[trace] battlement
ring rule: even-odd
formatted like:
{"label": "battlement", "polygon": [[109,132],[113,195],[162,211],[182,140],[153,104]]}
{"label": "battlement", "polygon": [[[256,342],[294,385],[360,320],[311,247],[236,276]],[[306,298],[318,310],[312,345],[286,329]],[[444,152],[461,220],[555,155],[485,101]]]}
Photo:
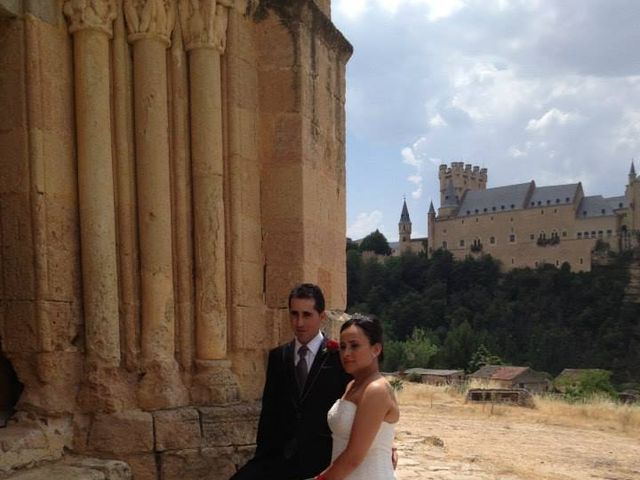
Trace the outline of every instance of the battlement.
{"label": "battlement", "polygon": [[487,168],[482,168],[478,165],[466,164],[463,162],[452,162],[450,167],[445,164],[441,164],[439,167],[439,178],[441,182],[445,179],[451,178],[454,175],[460,175],[470,179],[479,180],[486,182],[488,174]]}

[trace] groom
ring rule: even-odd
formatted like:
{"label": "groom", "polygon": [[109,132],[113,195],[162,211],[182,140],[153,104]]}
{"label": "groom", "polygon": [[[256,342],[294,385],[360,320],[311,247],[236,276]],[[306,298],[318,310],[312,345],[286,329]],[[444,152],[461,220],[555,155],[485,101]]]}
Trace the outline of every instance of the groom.
{"label": "groom", "polygon": [[288,302],[290,323],[294,336],[293,340],[270,351],[258,430],[255,456],[230,479],[233,480],[273,479],[295,480],[313,477],[327,467],[331,460],[331,433],[327,424],[327,412],[336,400],[341,397],[350,378],[343,370],[340,362],[336,343],[325,338],[319,330],[325,318],[325,300],[321,289],[315,285],[306,283],[296,286],[290,293]]}

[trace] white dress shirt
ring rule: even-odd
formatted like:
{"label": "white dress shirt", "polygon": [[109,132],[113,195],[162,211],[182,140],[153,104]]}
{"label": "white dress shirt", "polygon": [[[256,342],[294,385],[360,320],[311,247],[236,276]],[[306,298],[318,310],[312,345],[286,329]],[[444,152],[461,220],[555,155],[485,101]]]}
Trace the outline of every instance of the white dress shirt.
{"label": "white dress shirt", "polygon": [[[323,340],[323,334],[319,331],[317,335],[311,340],[306,344],[308,351],[305,357],[307,364],[308,371],[310,371],[316,356],[319,350]],[[297,365],[299,358],[298,351],[302,345],[296,337],[295,342],[295,347],[294,364]]]}

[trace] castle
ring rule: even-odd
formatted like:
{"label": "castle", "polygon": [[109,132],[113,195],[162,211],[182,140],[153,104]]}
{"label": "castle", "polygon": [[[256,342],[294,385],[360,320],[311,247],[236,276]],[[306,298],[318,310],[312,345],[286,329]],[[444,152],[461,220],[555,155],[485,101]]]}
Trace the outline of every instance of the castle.
{"label": "castle", "polygon": [[[468,255],[489,254],[501,262],[504,268],[536,267],[546,263],[559,266],[567,262],[575,272],[591,270],[591,254],[599,240],[603,247],[615,251],[628,250],[637,243],[637,234],[640,229],[640,180],[632,162],[624,195],[606,198],[600,195],[586,196],[581,183],[538,187],[535,181],[487,189],[488,169],[453,161],[450,167],[444,164],[439,167],[440,205],[437,214],[431,202],[428,213],[428,256],[440,248],[448,250],[457,258],[464,258]],[[423,242],[411,239],[411,224],[405,201],[399,224],[399,242],[395,252],[416,251]]]}

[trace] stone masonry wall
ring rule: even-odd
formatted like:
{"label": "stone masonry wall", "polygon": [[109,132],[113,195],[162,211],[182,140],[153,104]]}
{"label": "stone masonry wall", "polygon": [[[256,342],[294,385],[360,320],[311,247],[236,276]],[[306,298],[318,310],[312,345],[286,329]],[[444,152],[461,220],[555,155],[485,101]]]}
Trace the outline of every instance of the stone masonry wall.
{"label": "stone masonry wall", "polygon": [[[267,350],[290,336],[285,301],[291,285],[303,281],[319,283],[326,292],[328,309],[345,307],[345,66],[352,48],[330,21],[330,2],[310,0],[92,0],[0,0],[0,244],[0,353],[11,363],[24,387],[16,416],[0,434],[3,456],[0,475],[63,456],[64,452],[128,462],[136,479],[225,479],[252,454]],[[65,426],[53,442],[40,433],[56,422]],[[20,438],[46,439],[24,443]]]}

